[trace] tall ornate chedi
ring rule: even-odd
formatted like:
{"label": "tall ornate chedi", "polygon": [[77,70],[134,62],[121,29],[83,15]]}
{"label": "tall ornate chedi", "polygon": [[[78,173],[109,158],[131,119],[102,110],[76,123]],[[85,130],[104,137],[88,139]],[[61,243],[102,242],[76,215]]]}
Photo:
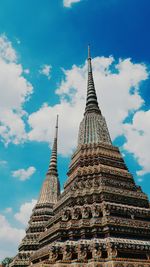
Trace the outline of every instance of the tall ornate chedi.
{"label": "tall ornate chedi", "polygon": [[86,106],[84,116],[79,128],[78,147],[73,155],[69,169],[67,182],[64,187],[64,191],[59,197],[57,202],[53,207],[53,212],[54,216],[50,217],[45,227],[45,231],[41,233],[38,240],[39,244],[38,249],[30,256],[30,265],[34,267],[110,267],[150,267],[150,210],[148,198],[142,191],[140,187],[136,185],[132,176],[129,172],[122,156],[118,148],[112,145],[108,129],[104,118],[99,107],[96,95],[92,71],[91,59],[89,50],[88,61],[88,78]]}
{"label": "tall ornate chedi", "polygon": [[86,106],[84,116],[79,128],[78,145],[77,149],[73,155],[69,169],[68,175],[68,179],[64,187],[64,191],[60,196],[53,210],[54,214],[53,218],[50,218],[43,233],[39,236],[39,249],[31,255],[31,265],[35,267],[50,266],[61,267],[84,267],[89,266],[94,267],[146,267],[150,266],[150,212],[149,201],[147,197],[142,191],[140,187],[136,185],[132,176],[128,170],[123,158],[118,148],[112,145],[106,122],[102,114],[98,104],[93,78],[90,52],[89,50],[88,61],[88,80]]}
{"label": "tall ornate chedi", "polygon": [[29,224],[26,230],[26,235],[23,239],[19,247],[19,252],[10,265],[11,267],[14,266],[19,266],[24,267],[29,266],[29,259],[31,254],[38,249],[39,245],[38,239],[39,239],[40,234],[44,231],[46,223],[52,218],[54,214],[53,211],[53,207],[57,202],[58,197],[60,193],[60,185],[58,177],[57,168],[57,147],[58,125],[58,117],[57,115],[56,130],[52,151],[51,158],[47,174],[46,173],[46,178],[43,183],[38,201],[34,208],[31,216],[29,222]]}
{"label": "tall ornate chedi", "polygon": [[50,266],[61,267],[84,267],[89,266],[94,267],[146,267],[150,266],[150,210],[148,197],[142,191],[140,187],[136,185],[132,176],[128,170],[123,158],[118,148],[112,145],[106,122],[102,114],[98,104],[93,78],[90,51],[88,52],[88,80],[86,106],[84,116],[79,128],[78,145],[77,149],[73,155],[69,169],[68,175],[68,179],[64,187],[64,191],[60,196],[53,210],[54,214],[53,218],[50,218],[43,233],[39,236],[39,249],[31,255],[31,265],[35,267]]}

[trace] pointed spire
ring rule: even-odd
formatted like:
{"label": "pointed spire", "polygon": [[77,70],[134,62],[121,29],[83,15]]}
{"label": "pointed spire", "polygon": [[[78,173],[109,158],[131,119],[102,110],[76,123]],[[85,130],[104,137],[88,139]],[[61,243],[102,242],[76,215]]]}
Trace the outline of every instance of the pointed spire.
{"label": "pointed spire", "polygon": [[88,44],[88,76],[87,93],[86,105],[85,112],[97,111],[95,112],[101,113],[98,105],[96,93],[95,88],[93,77],[92,69],[91,56],[90,51],[90,47]]}
{"label": "pointed spire", "polygon": [[53,145],[52,149],[51,158],[48,171],[47,174],[53,174],[57,175],[57,146],[58,130],[58,114],[57,116],[56,123],[56,127],[54,139]]}
{"label": "pointed spire", "polygon": [[88,45],[88,59],[91,58],[90,51],[90,45]]}
{"label": "pointed spire", "polygon": [[95,88],[92,71],[90,47],[88,45],[88,76],[87,93],[86,106],[83,120],[81,121],[79,130],[78,139],[78,145],[86,144],[105,143],[110,144],[111,146],[111,141],[109,133],[105,119],[102,115],[101,111],[99,108],[96,93]]}
{"label": "pointed spire", "polygon": [[58,129],[58,116],[57,114],[56,124],[56,128],[53,145],[52,149],[51,158],[46,178],[43,183],[38,201],[38,204],[49,203],[56,203],[57,201],[58,196],[60,193],[60,185],[58,177],[57,166],[57,147]]}

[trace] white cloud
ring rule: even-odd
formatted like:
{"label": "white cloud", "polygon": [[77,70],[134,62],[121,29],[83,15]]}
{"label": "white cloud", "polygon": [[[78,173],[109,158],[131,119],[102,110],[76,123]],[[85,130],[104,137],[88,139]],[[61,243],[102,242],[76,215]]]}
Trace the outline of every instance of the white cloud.
{"label": "white cloud", "polygon": [[[52,144],[54,133],[56,117],[56,114],[60,114],[59,125],[59,130],[60,134],[59,141],[59,153],[60,153],[66,156],[67,155],[71,153],[72,151],[76,146],[77,141],[77,137],[79,118],[81,119],[82,109],[82,108],[79,103],[79,106],[70,104],[69,102],[64,101],[59,104],[53,107],[51,107],[45,104],[38,111],[34,113],[29,116],[29,123],[32,129],[29,134],[29,139],[32,141],[38,141],[40,142],[45,141],[49,143],[50,139]],[[41,124],[39,128],[38,123],[42,123]],[[49,124],[46,122],[50,122]]]}
{"label": "white cloud", "polygon": [[[93,67],[94,77],[99,103],[103,113],[106,118],[113,141],[118,136],[124,133],[123,123],[130,113],[138,110],[144,102],[139,93],[140,82],[148,78],[148,74],[145,65],[141,64],[134,64],[130,59],[122,60],[116,62],[113,57],[105,58],[107,57],[97,57],[93,59]],[[79,67],[74,64],[70,70],[64,70],[65,78],[61,83],[56,92],[60,97],[60,103],[53,106],[48,106],[48,104],[44,104],[37,112],[30,114],[28,122],[31,128],[31,130],[28,135],[30,140],[39,141],[46,141],[53,140],[54,123],[55,123],[56,114],[60,114],[59,125],[60,137],[59,152],[64,155],[69,155],[76,146],[79,123],[84,112],[87,80],[87,65],[85,64]],[[62,141],[61,137],[64,137]],[[46,122],[50,121],[50,123]]]}
{"label": "white cloud", "polygon": [[0,214],[0,260],[4,259],[5,257],[9,257],[14,256],[15,252],[16,254],[17,247],[21,240],[24,236],[25,235],[25,231],[23,229],[19,229],[10,225],[11,224],[7,221],[6,217]]}
{"label": "white cloud", "polygon": [[27,202],[21,205],[19,212],[14,215],[15,219],[16,219],[24,225],[26,226],[28,222],[32,212],[32,210],[36,204],[37,202],[38,201],[34,199],[33,198],[31,202]]}
{"label": "white cloud", "polygon": [[81,2],[83,0],[63,0],[63,3],[66,8],[67,6],[67,8],[72,6],[72,4]]}
{"label": "white cloud", "polygon": [[[125,134],[127,141],[124,146],[124,148],[129,151],[128,152],[132,153],[137,160],[139,164],[142,168],[141,170],[137,171],[137,175],[143,175],[149,172],[150,172],[150,122],[150,110],[146,111],[137,111],[134,116],[133,119],[132,123],[130,125],[129,123],[124,125],[125,130]],[[141,177],[140,180],[138,181],[141,181]]]}
{"label": "white cloud", "polygon": [[25,124],[22,118],[27,114],[23,109],[23,104],[27,101],[33,90],[32,86],[23,76],[24,71],[22,65],[17,63],[17,56],[16,52],[13,48],[11,42],[3,34],[0,38],[0,140],[4,142],[6,145],[11,142],[17,144],[24,141],[26,138]]}
{"label": "white cloud", "polygon": [[[44,141],[48,142],[53,140],[54,128],[56,114],[60,115],[59,129],[60,135],[60,139],[59,150],[62,155],[69,155],[76,146],[79,122],[81,121],[81,116],[84,112],[86,91],[85,90],[87,82],[87,65],[79,66],[73,65],[71,69],[64,71],[65,77],[56,91],[60,98],[60,102],[53,106],[49,106],[46,102],[36,111],[28,116],[28,123],[30,127],[30,132],[26,132],[25,118],[28,114],[24,111],[23,106],[32,93],[33,89],[32,85],[23,77],[23,73],[29,73],[29,70],[24,70],[21,64],[18,64],[16,51],[14,50],[10,41],[3,34],[0,38],[0,140],[6,144],[10,143],[18,144],[27,140],[40,142]],[[97,57],[93,59],[93,69],[96,88],[100,106],[108,124],[111,135],[113,140],[120,135],[125,135],[127,139],[127,143],[123,146],[130,151],[143,169],[137,173],[140,175],[150,171],[148,166],[150,161],[145,160],[144,154],[149,158],[147,149],[145,153],[148,141],[148,133],[142,135],[138,129],[134,129],[132,123],[124,126],[124,120],[131,114],[135,114],[133,120],[138,113],[136,113],[143,105],[144,101],[140,95],[139,89],[141,82],[148,78],[148,72],[144,64],[135,64],[129,59],[120,59],[118,63],[113,57]],[[132,139],[135,134],[140,142],[138,146],[144,143],[141,157],[137,149],[130,145]],[[40,72],[50,78],[51,65],[44,65]],[[22,169],[17,175],[23,180],[27,179],[29,173]],[[64,3],[71,6],[72,0]],[[146,116],[147,112],[144,112],[144,117]],[[64,137],[63,142],[61,137]]]}
{"label": "white cloud", "polygon": [[40,74],[44,75],[50,80],[51,77],[50,74],[52,67],[53,66],[49,65],[45,64],[46,65],[43,65],[41,69],[39,71]]}
{"label": "white cloud", "polygon": [[[14,216],[17,221],[22,224],[22,227],[21,228],[12,226],[5,216],[1,214],[0,215],[0,261],[4,259],[6,257],[13,257],[17,252],[17,248],[20,243],[22,239],[25,235],[25,231],[24,229],[28,222],[32,212],[32,210],[36,204],[37,202],[37,200],[33,199],[29,202],[27,202],[21,205],[18,213],[14,214]],[[5,209],[5,213],[9,213],[12,212],[12,208],[8,207],[10,208]]]}
{"label": "white cloud", "polygon": [[5,61],[12,62],[16,62],[17,58],[17,56],[15,50],[13,48],[11,43],[4,34],[0,36],[0,55],[1,59],[3,59]]}
{"label": "white cloud", "polygon": [[28,179],[35,173],[36,169],[36,168],[32,166],[26,169],[27,170],[23,169],[19,169],[14,171],[12,171],[12,176],[18,178],[19,178],[20,181],[24,181]]}

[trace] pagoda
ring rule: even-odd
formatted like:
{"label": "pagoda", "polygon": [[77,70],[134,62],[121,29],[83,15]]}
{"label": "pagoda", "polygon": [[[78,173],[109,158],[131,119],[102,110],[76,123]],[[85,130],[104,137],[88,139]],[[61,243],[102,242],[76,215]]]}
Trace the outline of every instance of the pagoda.
{"label": "pagoda", "polygon": [[19,267],[17,266],[24,267],[29,266],[30,263],[29,260],[31,254],[38,249],[39,245],[39,244],[38,240],[41,233],[45,230],[45,226],[48,221],[51,220],[54,214],[53,211],[54,204],[58,203],[57,202],[58,197],[60,193],[60,185],[58,177],[57,166],[57,147],[58,125],[58,117],[57,115],[56,130],[52,151],[51,158],[47,174],[46,173],[46,178],[43,183],[38,201],[33,210],[29,222],[28,226],[26,230],[26,235],[23,239],[19,247],[19,251],[17,255],[9,266],[14,267]]}
{"label": "pagoda", "polygon": [[76,150],[72,157],[68,173],[68,178],[64,186],[64,192],[59,196],[58,201],[53,207],[54,216],[49,219],[44,232],[42,232],[39,238],[39,249],[32,254],[30,260],[31,266],[36,267],[122,267],[150,267],[150,210],[149,201],[147,195],[143,193],[140,186],[136,185],[132,175],[129,171],[120,152],[118,147],[115,147],[112,143],[105,119],[103,116],[98,104],[92,71],[92,66],[90,52],[90,48],[88,51],[88,76],[86,106],[83,119],[80,124],[78,138],[78,145]]}

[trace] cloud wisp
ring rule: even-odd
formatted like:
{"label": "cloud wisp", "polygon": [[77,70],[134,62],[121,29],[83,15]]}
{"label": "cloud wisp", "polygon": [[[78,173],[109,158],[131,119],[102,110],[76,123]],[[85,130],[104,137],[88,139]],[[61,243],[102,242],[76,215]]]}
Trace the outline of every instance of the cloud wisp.
{"label": "cloud wisp", "polygon": [[43,65],[39,71],[39,73],[47,77],[49,81],[51,77],[51,72],[52,66],[50,65],[44,64],[46,65]]}
{"label": "cloud wisp", "polygon": [[63,3],[64,7],[68,8],[72,7],[73,4],[81,2],[83,0],[63,0]]}
{"label": "cloud wisp", "polygon": [[4,212],[7,213],[11,213],[12,212],[12,208],[11,207],[7,207]]}
{"label": "cloud wisp", "polygon": [[32,166],[28,167],[30,168],[24,169],[20,169],[12,171],[12,176],[19,179],[21,181],[25,181],[29,179],[36,171],[36,168]]}

